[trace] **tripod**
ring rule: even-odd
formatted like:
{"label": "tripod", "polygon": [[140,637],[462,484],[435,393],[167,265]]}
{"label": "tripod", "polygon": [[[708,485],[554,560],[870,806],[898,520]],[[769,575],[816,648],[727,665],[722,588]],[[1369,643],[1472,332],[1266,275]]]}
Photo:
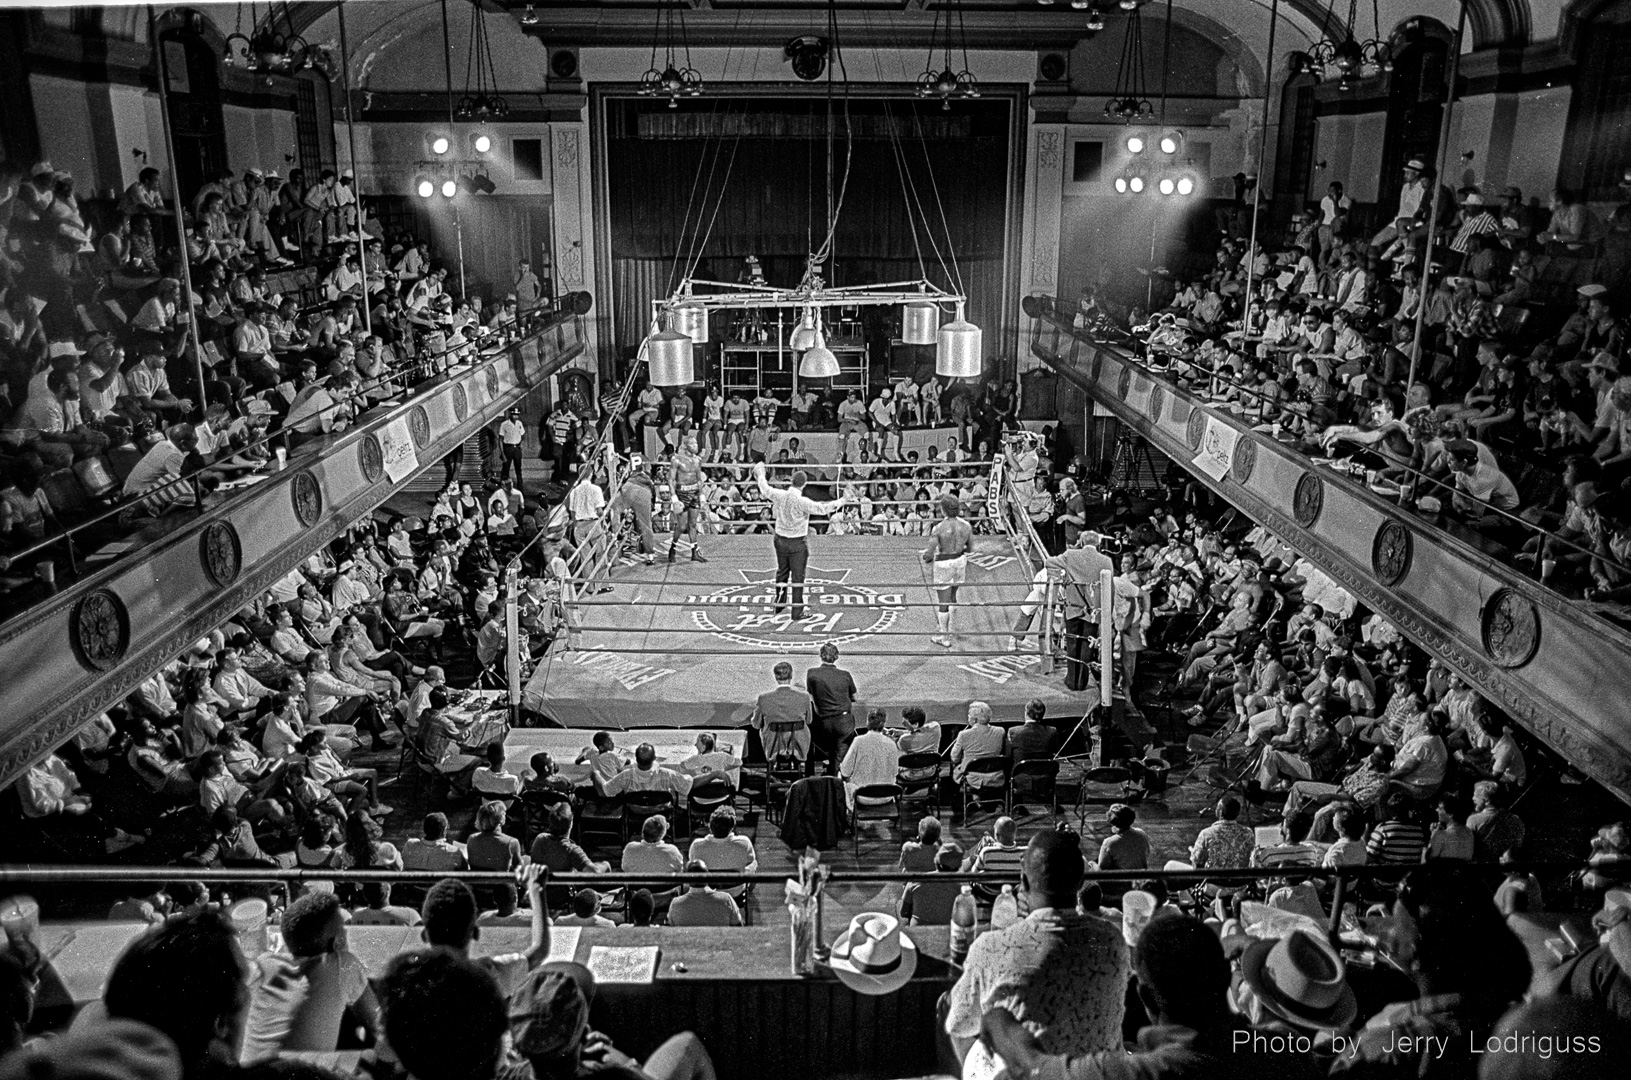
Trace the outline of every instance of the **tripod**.
{"label": "tripod", "polygon": [[1120,491],[1140,491],[1159,487],[1159,477],[1147,442],[1129,431],[1123,431],[1117,438],[1116,448],[1110,478],[1110,488]]}

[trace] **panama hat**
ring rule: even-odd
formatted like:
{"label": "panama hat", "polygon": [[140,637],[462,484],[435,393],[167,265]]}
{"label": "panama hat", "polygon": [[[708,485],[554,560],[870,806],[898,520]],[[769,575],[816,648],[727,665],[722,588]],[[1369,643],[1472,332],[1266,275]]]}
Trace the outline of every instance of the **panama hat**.
{"label": "panama hat", "polygon": [[1270,1012],[1297,1027],[1321,1030],[1349,1029],[1357,1017],[1357,1000],[1351,987],[1345,982],[1345,962],[1325,937],[1299,929],[1281,938],[1257,940],[1248,946],[1241,959],[1241,973],[1248,986]]}
{"label": "panama hat", "polygon": [[910,938],[902,933],[899,920],[889,914],[864,912],[852,919],[847,929],[832,945],[830,965],[841,981],[857,992],[868,995],[884,995],[899,989],[913,976],[917,962],[917,948]]}

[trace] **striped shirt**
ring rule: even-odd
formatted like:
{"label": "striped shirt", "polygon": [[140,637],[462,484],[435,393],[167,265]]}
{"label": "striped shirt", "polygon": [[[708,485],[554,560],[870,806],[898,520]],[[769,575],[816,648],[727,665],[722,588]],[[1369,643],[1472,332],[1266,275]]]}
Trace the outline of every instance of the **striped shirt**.
{"label": "striped shirt", "polygon": [[1366,850],[1369,863],[1398,865],[1420,863],[1427,843],[1425,832],[1419,824],[1402,821],[1386,821],[1373,828],[1367,841]]}
{"label": "striped shirt", "polygon": [[1007,846],[997,842],[979,849],[972,859],[971,870],[975,872],[987,873],[1007,879],[1018,880],[1026,847],[1019,845]]}

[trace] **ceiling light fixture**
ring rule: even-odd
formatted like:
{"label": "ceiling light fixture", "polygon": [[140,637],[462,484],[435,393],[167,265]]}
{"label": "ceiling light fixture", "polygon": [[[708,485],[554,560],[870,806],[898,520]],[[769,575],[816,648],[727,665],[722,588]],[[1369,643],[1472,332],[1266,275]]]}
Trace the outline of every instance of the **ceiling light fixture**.
{"label": "ceiling light fixture", "polygon": [[468,45],[465,93],[454,108],[457,119],[472,120],[502,119],[507,116],[509,109],[507,102],[497,91],[497,78],[485,22],[485,12],[479,2],[473,3]]}
{"label": "ceiling light fixture", "polygon": [[[943,47],[943,68],[937,72],[935,68],[935,52],[940,33],[940,10],[937,6],[925,70],[917,78],[918,95],[925,98],[938,97],[941,101],[943,110],[949,110],[952,98],[979,98],[980,94],[978,80],[969,69],[966,32],[963,17],[962,0],[957,0],[955,9],[947,14]],[[954,69],[952,57],[953,41],[952,18],[957,22],[957,36],[963,65],[960,70]]]}
{"label": "ceiling light fixture", "polygon": [[[692,65],[685,31],[683,8],[677,4],[666,7],[658,5],[649,69],[640,77],[640,95],[668,98],[668,108],[676,108],[679,98],[700,96],[705,88],[702,76]],[[660,45],[664,52],[664,66],[659,70],[657,56]],[[679,21],[678,45],[675,30],[676,9]]]}
{"label": "ceiling light fixture", "polygon": [[327,53],[311,46],[295,31],[288,3],[282,5],[283,32],[279,30],[279,14],[277,5],[268,3],[265,24],[261,25],[257,19],[256,6],[252,0],[249,6],[251,29],[247,36],[241,31],[242,9],[238,11],[238,22],[233,33],[226,38],[222,50],[222,60],[225,67],[241,66],[251,72],[266,73],[268,86],[272,75],[291,75],[301,70],[316,69],[327,77],[332,77],[332,63]]}
{"label": "ceiling light fixture", "polygon": [[[1305,53],[1293,54],[1292,74],[1310,74],[1317,80],[1323,80],[1327,67],[1337,68],[1339,90],[1351,92],[1368,67],[1383,72],[1393,71],[1393,49],[1391,43],[1382,39],[1380,33],[1378,0],[1372,0],[1373,37],[1362,41],[1357,38],[1357,0],[1349,0],[1347,19],[1340,39],[1324,38]],[[1327,26],[1334,14],[1335,0],[1327,8]]]}
{"label": "ceiling light fixture", "polygon": [[1103,109],[1107,117],[1127,123],[1153,115],[1154,109],[1147,96],[1143,52],[1141,10],[1134,4],[1128,19],[1120,56],[1114,93]]}

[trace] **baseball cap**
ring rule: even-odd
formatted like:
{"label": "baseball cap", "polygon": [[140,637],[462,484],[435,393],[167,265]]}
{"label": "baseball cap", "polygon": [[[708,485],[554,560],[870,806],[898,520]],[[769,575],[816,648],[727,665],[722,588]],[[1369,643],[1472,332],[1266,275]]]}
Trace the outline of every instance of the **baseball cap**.
{"label": "baseball cap", "polygon": [[1590,283],[1578,287],[1576,291],[1579,296],[1589,298],[1605,295],[1608,291],[1607,287],[1598,283]]}
{"label": "baseball cap", "polygon": [[532,972],[510,998],[509,1021],[512,1044],[517,1052],[531,1058],[558,1058],[571,1055],[588,1029],[588,1001],[578,979],[564,968],[576,965],[546,965]]}
{"label": "baseball cap", "polygon": [[1417,171],[1425,171],[1425,163],[1419,158],[1412,157],[1405,164],[1405,168]]}

